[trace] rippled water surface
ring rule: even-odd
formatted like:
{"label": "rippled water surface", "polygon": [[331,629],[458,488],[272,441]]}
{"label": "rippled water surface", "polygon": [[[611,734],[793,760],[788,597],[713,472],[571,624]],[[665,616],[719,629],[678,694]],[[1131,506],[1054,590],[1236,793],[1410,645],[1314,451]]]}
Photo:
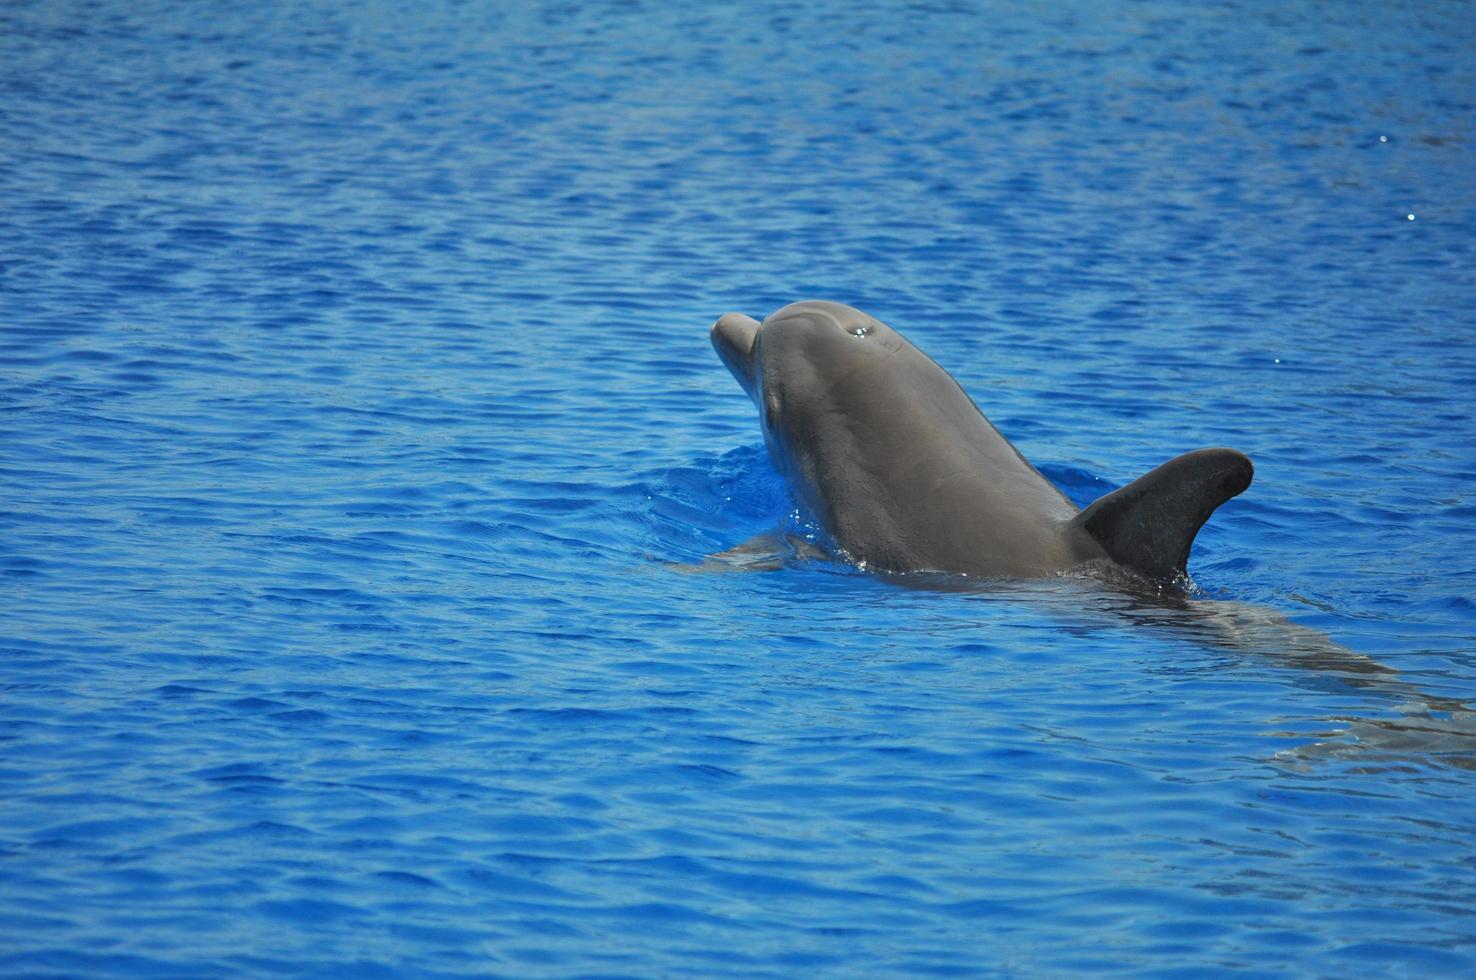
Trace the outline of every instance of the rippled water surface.
{"label": "rippled water surface", "polygon": [[[17,0],[0,9],[0,967],[9,976],[903,976],[1243,971],[1250,975],[1472,975],[1476,966],[1476,472],[1476,21],[1466,3],[690,3],[173,4]],[[888,582],[795,548],[775,571],[701,570],[706,557],[762,534],[807,533],[765,454],[753,408],[708,347],[707,326],[729,309],[760,316],[804,296],[851,302],[900,329],[954,374],[1008,437],[1079,502],[1198,445],[1233,445],[1256,459],[1257,481],[1202,532],[1191,564],[1200,592],[1186,608],[1145,605],[1085,579],[984,585]]]}

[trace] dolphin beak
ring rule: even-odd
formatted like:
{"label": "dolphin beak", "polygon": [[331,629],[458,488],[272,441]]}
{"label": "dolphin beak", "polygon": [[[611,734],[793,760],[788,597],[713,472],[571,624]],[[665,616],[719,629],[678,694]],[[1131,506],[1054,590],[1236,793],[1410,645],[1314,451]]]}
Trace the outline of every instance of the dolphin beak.
{"label": "dolphin beak", "polygon": [[757,345],[761,324],[752,318],[740,313],[727,313],[718,319],[711,329],[711,341],[719,356],[750,397],[756,401],[757,375],[756,361]]}

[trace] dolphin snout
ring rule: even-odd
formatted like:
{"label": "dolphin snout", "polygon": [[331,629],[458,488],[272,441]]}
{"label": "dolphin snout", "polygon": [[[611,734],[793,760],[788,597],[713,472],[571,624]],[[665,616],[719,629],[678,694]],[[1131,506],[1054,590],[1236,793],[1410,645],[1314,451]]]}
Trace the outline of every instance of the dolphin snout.
{"label": "dolphin snout", "polygon": [[712,326],[710,335],[712,344],[720,357],[751,398],[754,397],[757,381],[754,353],[761,324],[752,318],[740,313],[732,312],[721,316]]}

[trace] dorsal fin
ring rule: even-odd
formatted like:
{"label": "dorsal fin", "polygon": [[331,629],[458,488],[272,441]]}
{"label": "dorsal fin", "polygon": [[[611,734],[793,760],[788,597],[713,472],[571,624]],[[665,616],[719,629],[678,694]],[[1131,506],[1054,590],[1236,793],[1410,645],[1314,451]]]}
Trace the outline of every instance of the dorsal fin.
{"label": "dorsal fin", "polygon": [[1186,564],[1195,535],[1216,508],[1249,487],[1254,469],[1249,458],[1231,449],[1215,448],[1189,452],[1165,463],[1135,481],[1097,500],[1073,520],[1098,542],[1115,562],[1165,582],[1186,574]]}

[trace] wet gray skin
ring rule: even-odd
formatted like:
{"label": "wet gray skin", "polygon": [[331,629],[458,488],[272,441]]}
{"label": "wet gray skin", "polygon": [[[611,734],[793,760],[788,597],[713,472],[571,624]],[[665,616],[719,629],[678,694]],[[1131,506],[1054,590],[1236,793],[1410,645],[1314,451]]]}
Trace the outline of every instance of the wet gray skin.
{"label": "wet gray skin", "polygon": [[999,433],[950,375],[896,331],[860,310],[832,302],[808,301],[788,305],[760,322],[733,312],[716,321],[710,334],[718,354],[757,405],[770,455],[806,506],[850,561],[881,572],[929,571],[999,578],[1035,578],[1079,568],[1119,568],[1166,585],[1182,581],[1194,536],[1216,507],[1247,488],[1253,475],[1249,458],[1231,449],[1204,449],[1179,456],[1080,512]]}

